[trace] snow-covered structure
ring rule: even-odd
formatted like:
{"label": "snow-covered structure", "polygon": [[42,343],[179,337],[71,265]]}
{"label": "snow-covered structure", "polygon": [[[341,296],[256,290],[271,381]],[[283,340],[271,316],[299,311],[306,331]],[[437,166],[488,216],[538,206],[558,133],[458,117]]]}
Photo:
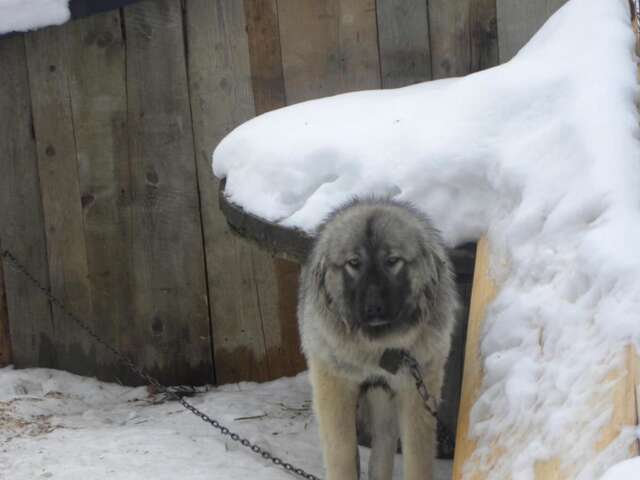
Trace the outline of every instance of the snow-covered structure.
{"label": "snow-covered structure", "polygon": [[[471,412],[470,433],[477,445],[465,468],[469,477],[490,467],[489,478],[535,479],[537,465],[562,455],[561,467],[581,478],[595,478],[627,454],[638,434],[633,423],[617,432],[608,449],[599,444],[601,432],[614,413],[609,394],[625,374],[625,346],[640,347],[640,152],[634,43],[627,1],[573,0],[555,14],[510,63],[462,78],[431,82],[389,91],[364,91],[303,103],[265,114],[240,126],[219,144],[212,159],[215,174],[226,179],[227,199],[272,222],[312,232],[329,211],[356,195],[385,195],[413,202],[432,218],[450,246],[488,234],[492,252],[492,274],[500,289],[488,310],[480,345],[483,381]],[[499,450],[510,453],[492,461]]]}

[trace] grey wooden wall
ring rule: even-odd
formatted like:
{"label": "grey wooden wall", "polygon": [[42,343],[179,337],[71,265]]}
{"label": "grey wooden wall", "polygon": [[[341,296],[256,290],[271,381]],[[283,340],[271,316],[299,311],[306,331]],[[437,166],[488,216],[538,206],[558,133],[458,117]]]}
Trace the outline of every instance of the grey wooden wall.
{"label": "grey wooden wall", "polygon": [[[462,75],[507,61],[559,4],[559,0],[150,0],[57,27],[0,39],[0,239],[41,281],[108,340],[167,383],[229,382],[243,379],[262,380],[295,373],[305,367],[297,343],[295,308],[297,265],[272,258],[231,234],[217,207],[217,183],[210,172],[209,156],[220,139],[234,127],[259,113],[304,100],[352,90],[397,87],[434,78]],[[134,384],[136,380],[72,325],[23,278],[5,265],[4,282],[0,281],[0,318],[8,319],[15,366],[49,366]],[[0,340],[0,359],[9,352]]]}

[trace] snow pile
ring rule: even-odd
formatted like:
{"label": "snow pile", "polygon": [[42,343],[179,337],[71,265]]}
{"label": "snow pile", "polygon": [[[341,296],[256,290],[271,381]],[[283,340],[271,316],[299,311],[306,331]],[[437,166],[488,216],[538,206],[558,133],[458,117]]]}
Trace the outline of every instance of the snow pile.
{"label": "snow pile", "polygon": [[32,30],[51,25],[58,25],[64,23],[70,19],[70,11],[68,6],[69,0],[0,0],[0,34],[16,31],[23,31]]}
{"label": "snow pile", "polygon": [[[226,178],[228,199],[265,219],[312,232],[330,210],[356,195],[387,195],[415,203],[431,217],[451,246],[489,234],[500,292],[490,309],[481,346],[485,361],[483,390],[472,412],[472,432],[480,447],[468,468],[482,468],[491,450],[501,446],[500,432],[510,432],[509,450],[520,454],[504,460],[490,478],[532,478],[534,462],[561,454],[568,463],[592,459],[582,470],[583,478],[596,478],[621,457],[636,435],[631,427],[623,432],[614,447],[596,456],[594,449],[600,429],[611,416],[611,405],[598,403],[597,394],[604,394],[613,384],[603,382],[608,372],[621,365],[624,344],[640,344],[640,134],[634,100],[638,96],[628,1],[573,0],[560,9],[510,63],[462,78],[430,82],[395,90],[359,92],[303,103],[263,115],[240,126],[221,142],[214,154],[214,174]],[[580,432],[578,437],[565,435],[571,427]]]}
{"label": "snow pile", "polygon": [[632,480],[640,477],[640,457],[635,457],[637,458],[630,459],[620,463],[609,469],[606,473],[600,480]]}
{"label": "snow pile", "polygon": [[[284,471],[219,434],[212,428],[174,402],[155,404],[145,388],[128,388],[100,382],[59,371],[40,369],[14,370],[6,368],[0,370],[0,471],[9,472],[11,480],[31,480],[38,478],[73,480],[120,480],[173,479],[196,480],[249,478],[259,480],[293,478]],[[317,427],[310,410],[310,387],[305,374],[293,378],[262,384],[242,383],[218,388],[189,400],[198,408],[259,445],[316,475],[323,474]],[[438,462],[436,480],[450,478],[450,463]],[[363,448],[361,455],[363,468],[369,451]],[[403,478],[398,467],[393,478]]]}

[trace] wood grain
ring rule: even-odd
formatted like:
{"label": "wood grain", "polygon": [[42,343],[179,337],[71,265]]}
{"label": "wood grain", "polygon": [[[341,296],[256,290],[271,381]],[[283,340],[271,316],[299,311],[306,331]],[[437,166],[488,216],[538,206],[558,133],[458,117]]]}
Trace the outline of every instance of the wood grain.
{"label": "wood grain", "polygon": [[139,363],[158,375],[160,380],[190,384],[199,384],[213,381],[213,375],[200,206],[186,68],[181,2],[177,0],[159,0],[136,3],[124,9],[127,47],[128,143],[131,178],[132,222],[131,239],[133,303],[134,313],[125,350],[136,357]]}
{"label": "wood grain", "polygon": [[[9,249],[45,287],[49,288],[49,277],[43,213],[39,186],[37,156],[31,116],[31,102],[24,39],[22,34],[0,41],[0,124],[3,139],[0,143],[0,218],[0,235],[3,247]],[[5,264],[4,278],[14,363],[16,367],[35,366],[57,366],[56,351],[53,347],[53,324],[49,303],[26,278],[9,266]]]}
{"label": "wood grain", "polygon": [[278,20],[278,8],[276,0],[245,0],[244,3],[250,60],[251,81],[256,115],[286,106],[286,101]]}
{"label": "wood grain", "polygon": [[[34,127],[36,138],[38,167],[46,233],[51,289],[52,293],[66,304],[69,309],[93,327],[91,290],[88,275],[87,251],[84,230],[76,146],[69,81],[70,70],[69,59],[76,52],[70,52],[67,40],[68,25],[60,28],[48,28],[25,35]],[[88,375],[95,371],[95,347],[92,341],[58,309],[53,308],[53,336],[59,368]]]}
{"label": "wood grain", "polygon": [[457,428],[455,456],[453,466],[453,479],[458,480],[463,478],[463,467],[466,460],[470,458],[476,447],[475,441],[470,438],[470,411],[477,397],[482,381],[482,360],[480,352],[480,342],[487,306],[496,296],[497,288],[490,275],[490,252],[487,237],[482,237],[477,244],[469,317],[467,328],[467,338],[465,350],[463,378]]}
{"label": "wood grain", "polygon": [[[483,375],[481,357],[479,347],[487,306],[495,296],[497,289],[489,274],[489,252],[488,241],[483,237],[478,244],[466,344],[464,371],[453,472],[453,479],[458,480],[464,478],[480,479],[487,478],[480,472],[473,472],[470,477],[463,477],[463,468],[466,461],[471,458],[476,448],[476,443],[470,436],[470,411],[478,397]],[[621,354],[624,358],[621,368],[611,372],[607,377],[608,381],[616,381],[615,386],[605,395],[594,396],[594,410],[600,410],[605,406],[613,406],[613,416],[602,431],[600,439],[595,447],[595,451],[602,451],[618,436],[623,428],[638,424],[637,388],[638,382],[638,358],[634,347],[628,346]],[[578,472],[562,465],[561,457],[535,464],[535,480],[564,480],[577,477]],[[499,463],[502,457],[514,454],[494,447],[491,457],[491,465]],[[638,454],[638,446],[636,442],[629,452],[629,456]],[[585,458],[581,465],[586,464],[590,458]]]}
{"label": "wood grain", "polygon": [[[268,266],[266,262],[257,262],[255,271],[258,278],[266,278],[265,282],[257,282],[261,303],[266,306],[273,306],[273,298],[277,298],[277,309],[269,314],[262,310],[267,362],[271,378],[295,375],[307,367],[301,350],[297,318],[297,296],[300,267],[297,263],[279,258],[273,258],[273,264]],[[247,19],[248,44],[251,62],[251,81],[253,90],[256,114],[260,114],[286,106],[286,98],[280,46],[280,36],[278,20],[278,7],[275,0],[245,0],[245,12]],[[258,275],[261,266],[265,275]],[[264,298],[270,300],[265,304]],[[275,320],[277,324],[268,322]]]}
{"label": "wood grain", "polygon": [[429,23],[431,42],[432,68],[432,75],[434,79],[456,76],[461,76],[470,73],[471,69],[470,27],[469,20],[471,4],[473,0],[430,0],[428,4],[429,8]]}
{"label": "wood grain", "polygon": [[[110,344],[119,347],[123,338],[129,336],[128,325],[133,314],[131,306],[131,259],[129,247],[131,240],[130,184],[127,139],[127,103],[125,69],[125,48],[120,15],[117,10],[75,21],[66,26],[68,51],[72,52],[68,59],[69,94],[71,102],[77,157],[77,169],[85,239],[89,281],[92,300],[92,314],[96,332]],[[100,379],[126,381],[131,376],[111,353],[99,347],[96,351],[96,374]]]}
{"label": "wood grain", "polygon": [[523,0],[496,0],[497,9],[498,31],[500,64],[510,60],[529,40],[553,13],[564,4],[567,0],[541,0],[537,1]]}
{"label": "wood grain", "polygon": [[284,76],[287,102],[291,104],[310,99],[355,90],[380,88],[380,71],[377,41],[375,6],[374,0],[329,0],[322,2],[311,0],[279,0],[278,5],[278,13]]}
{"label": "wood grain", "polygon": [[[11,342],[9,321],[7,305],[7,300],[4,277],[3,258],[0,256],[0,368],[8,365],[12,363],[12,351]],[[2,245],[0,242],[0,253],[2,250]]]}
{"label": "wood grain", "polygon": [[264,281],[255,275],[273,275],[271,258],[259,249],[231,233],[224,217],[218,207],[219,182],[214,178],[211,168],[211,153],[222,138],[235,127],[255,115],[252,89],[246,18],[242,2],[189,0],[186,6],[186,20],[189,31],[189,81],[198,172],[199,189],[207,265],[216,375],[218,384],[245,380],[264,381],[272,378],[267,364],[263,324],[277,320],[274,313],[278,299],[273,295],[260,295],[259,285]]}
{"label": "wood grain", "polygon": [[495,0],[429,0],[429,23],[431,43],[433,79],[465,75],[497,64],[496,11]]}
{"label": "wood grain", "polygon": [[470,46],[471,50],[470,57],[470,72],[474,72],[489,68],[498,65],[499,61],[496,0],[472,0],[470,4],[469,23],[470,21]]}
{"label": "wood grain", "polygon": [[381,83],[383,88],[394,88],[408,85],[431,79],[431,54],[430,50],[427,2],[420,0],[399,0],[391,2],[384,0],[377,0],[376,4],[381,76]]}

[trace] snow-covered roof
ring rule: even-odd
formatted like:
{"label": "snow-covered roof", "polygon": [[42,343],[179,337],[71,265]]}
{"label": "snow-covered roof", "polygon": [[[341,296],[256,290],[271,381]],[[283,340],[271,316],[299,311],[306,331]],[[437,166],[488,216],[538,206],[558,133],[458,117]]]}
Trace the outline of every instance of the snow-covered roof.
{"label": "snow-covered roof", "polygon": [[23,31],[32,30],[51,25],[58,25],[64,23],[69,20],[71,14],[69,8],[69,0],[0,0],[0,34],[17,31]]}
{"label": "snow-covered roof", "polygon": [[[429,82],[394,90],[358,92],[302,103],[259,116],[237,128],[220,143],[212,158],[215,175],[226,178],[226,192],[230,201],[270,221],[312,232],[331,210],[356,195],[387,195],[412,202],[430,216],[450,246],[474,239],[488,231],[495,261],[493,269],[502,287],[487,316],[481,348],[485,360],[483,389],[472,413],[472,432],[479,444],[476,461],[481,462],[505,431],[522,444],[509,449],[521,453],[504,461],[504,478],[530,478],[534,463],[562,450],[568,463],[593,450],[592,462],[584,466],[585,478],[596,478],[636,436],[632,428],[622,432],[616,448],[596,456],[594,448],[600,427],[608,420],[606,406],[595,419],[590,401],[592,392],[602,391],[605,376],[619,361],[623,345],[633,342],[640,347],[640,131],[634,102],[639,96],[628,1],[572,0],[557,12],[513,60],[501,66],[461,78]],[[563,434],[569,425],[581,425],[579,440]]]}

